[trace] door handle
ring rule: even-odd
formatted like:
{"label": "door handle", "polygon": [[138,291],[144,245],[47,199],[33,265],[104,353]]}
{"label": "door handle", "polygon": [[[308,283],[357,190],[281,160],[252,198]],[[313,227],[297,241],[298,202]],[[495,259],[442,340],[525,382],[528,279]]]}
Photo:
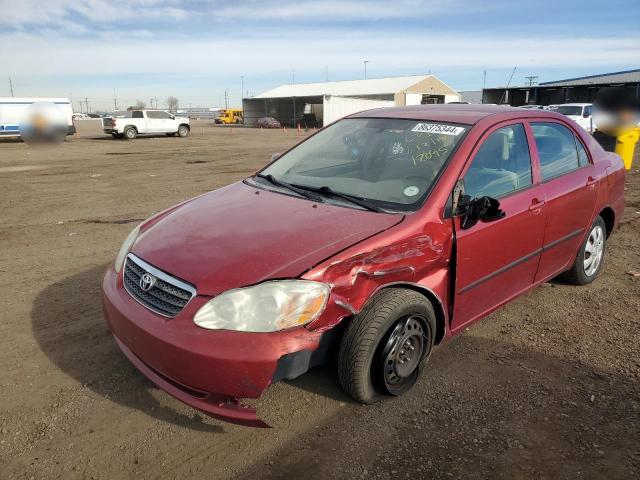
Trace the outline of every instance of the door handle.
{"label": "door handle", "polygon": [[592,176],[589,176],[587,180],[586,186],[592,188],[594,188],[596,183],[597,183],[597,179]]}
{"label": "door handle", "polygon": [[540,210],[545,203],[545,200],[541,200],[536,198],[535,197],[529,207],[529,210],[532,211]]}

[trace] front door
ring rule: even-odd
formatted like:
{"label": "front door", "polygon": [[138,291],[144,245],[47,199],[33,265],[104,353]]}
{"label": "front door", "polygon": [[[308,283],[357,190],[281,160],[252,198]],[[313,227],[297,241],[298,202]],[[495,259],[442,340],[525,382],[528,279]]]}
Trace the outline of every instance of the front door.
{"label": "front door", "polygon": [[466,195],[477,198],[487,196],[498,200],[505,217],[489,222],[479,222],[467,229],[462,229],[462,217],[458,216],[454,218],[456,241],[456,279],[454,304],[451,331],[455,332],[485,315],[531,286],[534,280],[542,248],[545,222],[545,200],[543,188],[538,181],[538,168],[533,168],[526,129],[522,123],[501,124],[485,135],[472,154],[471,162],[462,177],[462,187]]}

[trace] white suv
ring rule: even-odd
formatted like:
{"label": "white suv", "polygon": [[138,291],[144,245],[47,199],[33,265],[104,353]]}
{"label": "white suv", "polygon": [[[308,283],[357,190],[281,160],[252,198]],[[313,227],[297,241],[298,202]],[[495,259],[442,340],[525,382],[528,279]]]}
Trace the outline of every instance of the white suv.
{"label": "white suv", "polygon": [[592,103],[566,103],[568,104],[554,105],[550,105],[548,109],[564,115],[572,119],[587,131],[591,133],[593,132],[592,109]]}
{"label": "white suv", "polygon": [[186,137],[190,131],[190,123],[189,118],[175,116],[168,112],[160,110],[132,110],[131,117],[103,118],[103,131],[111,135],[115,138],[135,139],[138,134],[159,134],[163,133],[174,136]]}

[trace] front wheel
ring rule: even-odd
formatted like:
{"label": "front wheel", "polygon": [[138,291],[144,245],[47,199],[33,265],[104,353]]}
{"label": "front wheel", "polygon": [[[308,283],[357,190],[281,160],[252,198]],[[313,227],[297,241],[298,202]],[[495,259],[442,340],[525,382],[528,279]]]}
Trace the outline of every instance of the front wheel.
{"label": "front wheel", "polygon": [[187,126],[183,125],[182,124],[179,128],[177,133],[179,137],[185,137],[189,135],[189,129]]}
{"label": "front wheel", "polygon": [[606,242],[606,225],[602,217],[597,216],[593,223],[585,240],[582,245],[570,270],[564,273],[561,277],[564,281],[578,285],[585,285],[593,282],[598,275],[602,267],[604,257]]}
{"label": "front wheel", "polygon": [[343,389],[357,401],[367,404],[373,403],[387,396],[397,396],[406,392],[416,383],[421,369],[429,357],[434,344],[435,324],[435,315],[431,303],[420,293],[408,289],[390,288],[379,293],[349,324],[341,342],[338,360],[338,378]]}

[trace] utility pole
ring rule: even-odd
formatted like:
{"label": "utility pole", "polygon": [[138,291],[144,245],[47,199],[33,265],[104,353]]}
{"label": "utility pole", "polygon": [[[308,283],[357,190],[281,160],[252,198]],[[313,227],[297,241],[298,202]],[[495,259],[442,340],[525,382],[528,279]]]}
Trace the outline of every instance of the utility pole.
{"label": "utility pole", "polygon": [[368,60],[364,60],[364,78],[366,81],[367,77],[367,65],[369,62]]}
{"label": "utility pole", "polygon": [[483,91],[486,87],[486,76],[487,72],[485,69],[483,72]]}
{"label": "utility pole", "polygon": [[12,81],[11,77],[9,77],[9,84],[11,95],[11,97],[14,97],[14,93]]}
{"label": "utility pole", "polygon": [[114,87],[114,113],[118,110],[117,103],[116,90]]}
{"label": "utility pole", "polygon": [[244,75],[243,75],[239,78],[241,78],[241,102],[244,95]]}
{"label": "utility pole", "polygon": [[87,115],[89,112],[89,104],[88,99],[89,98],[85,97],[86,111]]}
{"label": "utility pole", "polygon": [[157,97],[154,97],[155,105],[156,110],[158,107],[158,101]]}
{"label": "utility pole", "polygon": [[537,85],[538,81],[538,76],[526,76],[524,77],[528,82],[528,86],[532,86]]}
{"label": "utility pole", "polygon": [[226,87],[224,93],[225,109],[228,109],[228,90]]}

